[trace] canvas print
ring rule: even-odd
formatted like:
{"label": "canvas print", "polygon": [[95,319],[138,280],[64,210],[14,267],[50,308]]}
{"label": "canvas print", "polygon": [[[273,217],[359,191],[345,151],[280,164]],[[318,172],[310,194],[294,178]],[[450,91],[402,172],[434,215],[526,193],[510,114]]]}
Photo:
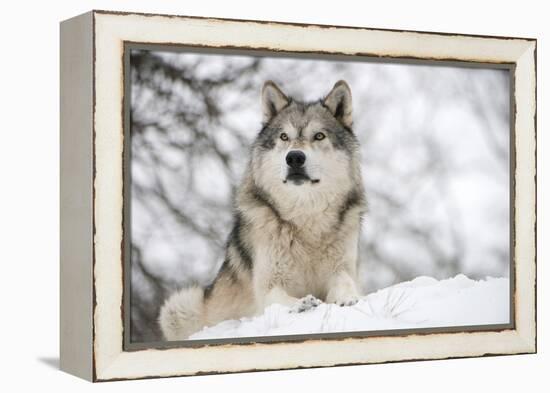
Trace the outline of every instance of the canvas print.
{"label": "canvas print", "polygon": [[146,47],[130,49],[126,82],[130,92],[128,133],[125,142],[130,157],[125,221],[130,229],[127,241],[129,334],[131,343],[146,343],[268,338],[274,340],[306,335],[318,337],[451,328],[493,328],[511,323],[512,262],[510,251],[511,86],[509,69],[488,65],[390,62],[361,58],[308,57],[296,55]]}

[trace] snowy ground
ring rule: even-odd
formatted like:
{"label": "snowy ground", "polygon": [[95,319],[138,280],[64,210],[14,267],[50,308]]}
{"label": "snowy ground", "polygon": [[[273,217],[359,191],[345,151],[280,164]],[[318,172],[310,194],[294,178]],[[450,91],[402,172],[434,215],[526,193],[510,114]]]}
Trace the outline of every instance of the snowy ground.
{"label": "snowy ground", "polygon": [[470,325],[504,324],[509,322],[509,282],[507,278],[490,278],[480,281],[473,281],[462,274],[453,278],[439,281],[429,277],[419,277],[411,281],[401,283],[365,296],[355,306],[345,307],[324,303],[313,309],[300,313],[291,313],[288,307],[273,305],[267,308],[261,316],[225,321],[196,333],[189,339],[203,339],[320,333],[355,331],[363,331]]}

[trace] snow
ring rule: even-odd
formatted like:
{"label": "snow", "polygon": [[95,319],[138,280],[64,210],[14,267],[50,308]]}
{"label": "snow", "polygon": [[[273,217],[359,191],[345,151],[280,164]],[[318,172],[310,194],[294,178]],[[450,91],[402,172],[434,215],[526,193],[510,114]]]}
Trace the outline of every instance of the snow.
{"label": "snow", "polygon": [[287,307],[276,304],[267,307],[262,315],[238,320],[228,320],[211,327],[207,327],[191,336],[190,339],[202,339],[324,333],[421,328],[476,325],[505,324],[509,322],[509,280],[505,278],[488,278],[478,281],[470,279],[464,275],[460,274],[452,278],[439,281],[433,278],[423,276],[407,282],[403,282],[362,297],[355,306],[345,307],[323,303],[313,309],[300,313],[294,313]]}

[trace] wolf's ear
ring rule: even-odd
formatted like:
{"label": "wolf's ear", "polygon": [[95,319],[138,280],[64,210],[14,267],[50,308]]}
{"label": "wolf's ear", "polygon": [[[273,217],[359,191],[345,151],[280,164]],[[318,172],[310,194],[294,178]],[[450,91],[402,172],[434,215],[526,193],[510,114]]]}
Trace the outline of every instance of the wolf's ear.
{"label": "wolf's ear", "polygon": [[262,90],[262,99],[263,121],[265,123],[269,122],[273,117],[289,104],[289,100],[286,96],[273,81],[268,81],[264,83]]}
{"label": "wolf's ear", "polygon": [[334,86],[328,95],[324,98],[323,103],[333,115],[337,119],[344,125],[349,128],[351,128],[353,122],[352,115],[352,99],[350,87],[344,80],[339,80]]}

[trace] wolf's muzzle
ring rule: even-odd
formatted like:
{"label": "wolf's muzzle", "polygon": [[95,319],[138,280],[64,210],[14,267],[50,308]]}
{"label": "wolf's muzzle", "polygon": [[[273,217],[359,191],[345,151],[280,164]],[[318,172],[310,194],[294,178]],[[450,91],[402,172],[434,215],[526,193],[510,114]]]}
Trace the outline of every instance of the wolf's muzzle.
{"label": "wolf's muzzle", "polygon": [[287,154],[286,158],[286,162],[288,166],[295,170],[303,167],[305,163],[306,159],[306,158],[305,154],[301,151],[297,150],[292,150]]}
{"label": "wolf's muzzle", "polygon": [[283,182],[285,183],[290,180],[293,184],[300,185],[309,180],[312,184],[320,182],[318,179],[311,179],[307,173],[305,169],[306,155],[302,151],[298,150],[291,150],[286,156],[286,162],[288,166],[287,178]]}

